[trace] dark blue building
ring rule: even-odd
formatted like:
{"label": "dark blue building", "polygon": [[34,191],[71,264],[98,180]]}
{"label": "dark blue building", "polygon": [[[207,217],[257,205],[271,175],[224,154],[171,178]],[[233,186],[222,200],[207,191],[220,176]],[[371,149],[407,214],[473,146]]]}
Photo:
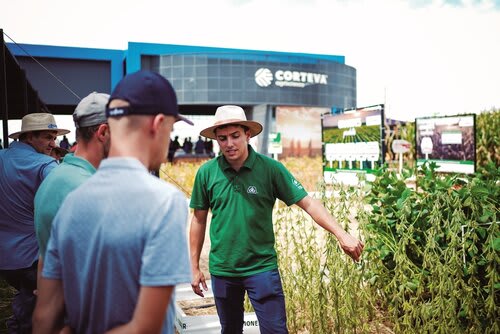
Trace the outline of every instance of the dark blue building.
{"label": "dark blue building", "polygon": [[356,69],[345,64],[344,56],[234,49],[130,42],[126,51],[118,50],[17,44],[6,44],[26,73],[27,78],[50,111],[55,114],[71,114],[80,99],[93,91],[110,92],[124,74],[143,69],[157,71],[171,81],[177,93],[181,113],[189,115],[213,115],[217,107],[224,104],[235,104],[244,107],[248,117],[264,124],[264,139],[266,139],[273,121],[275,108],[279,106],[323,107],[333,109],[347,109],[356,107]]}

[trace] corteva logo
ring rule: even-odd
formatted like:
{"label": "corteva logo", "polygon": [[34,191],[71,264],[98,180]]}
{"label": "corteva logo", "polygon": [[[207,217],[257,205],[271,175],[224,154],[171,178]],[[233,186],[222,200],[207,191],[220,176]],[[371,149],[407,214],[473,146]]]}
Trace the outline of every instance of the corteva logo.
{"label": "corteva logo", "polygon": [[259,68],[255,73],[255,80],[257,84],[261,87],[267,87],[271,84],[273,79],[273,75],[271,71],[269,69],[265,68]]}
{"label": "corteva logo", "polygon": [[328,83],[327,81],[328,75],[319,73],[305,72],[300,71],[278,70],[273,74],[270,69],[264,68],[259,68],[255,73],[255,80],[257,84],[261,87],[267,87],[271,85],[273,80],[275,81],[275,85],[279,87],[292,87],[303,88],[306,86],[314,84],[320,84],[327,85]]}

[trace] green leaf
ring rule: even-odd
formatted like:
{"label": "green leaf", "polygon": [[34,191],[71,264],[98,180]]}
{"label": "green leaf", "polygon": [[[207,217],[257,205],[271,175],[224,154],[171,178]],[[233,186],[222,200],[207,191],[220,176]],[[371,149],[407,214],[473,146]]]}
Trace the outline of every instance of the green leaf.
{"label": "green leaf", "polygon": [[500,251],[500,238],[495,238],[493,242],[493,249],[496,251]]}
{"label": "green leaf", "polygon": [[484,214],[478,219],[483,223],[484,223],[488,222],[493,215],[493,212],[488,210],[484,210]]}
{"label": "green leaf", "polygon": [[478,227],[477,230],[478,233],[481,237],[483,240],[486,236],[486,232],[487,233],[486,229],[482,227]]}
{"label": "green leaf", "polygon": [[401,198],[404,200],[408,198],[412,193],[412,190],[410,188],[406,188],[401,195]]}

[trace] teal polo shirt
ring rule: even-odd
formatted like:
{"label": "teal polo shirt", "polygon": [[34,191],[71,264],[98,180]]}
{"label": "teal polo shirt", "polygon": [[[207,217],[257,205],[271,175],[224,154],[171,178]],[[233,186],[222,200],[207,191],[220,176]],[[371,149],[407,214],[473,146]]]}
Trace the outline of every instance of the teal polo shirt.
{"label": "teal polo shirt", "polygon": [[209,258],[209,267],[210,273],[217,276],[236,277],[248,276],[277,268],[277,258],[274,246],[275,240],[272,219],[272,211],[277,198],[288,205],[292,205],[305,197],[307,193],[303,187],[281,163],[254,151],[251,146],[248,146],[249,155],[241,169],[237,172],[231,167],[222,155],[207,162],[201,166],[196,175],[190,205],[192,209],[206,210],[211,209],[212,213],[210,228],[211,248]]}
{"label": "teal polo shirt", "polygon": [[68,153],[64,158],[62,163],[58,166],[44,179],[36,193],[34,201],[34,222],[36,235],[42,258],[45,256],[46,249],[50,235],[53,220],[57,213],[66,196],[80,185],[96,172],[94,166],[84,159]]}

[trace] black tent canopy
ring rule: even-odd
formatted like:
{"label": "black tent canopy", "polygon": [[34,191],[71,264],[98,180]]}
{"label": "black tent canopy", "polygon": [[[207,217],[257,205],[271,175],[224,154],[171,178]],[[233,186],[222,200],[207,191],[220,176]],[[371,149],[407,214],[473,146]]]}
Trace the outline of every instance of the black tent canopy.
{"label": "black tent canopy", "polygon": [[3,144],[6,149],[8,145],[8,120],[13,119],[20,119],[27,114],[37,112],[48,112],[46,105],[41,99],[36,91],[27,79],[26,74],[5,44],[3,29],[0,29],[0,114],[3,126]]}

